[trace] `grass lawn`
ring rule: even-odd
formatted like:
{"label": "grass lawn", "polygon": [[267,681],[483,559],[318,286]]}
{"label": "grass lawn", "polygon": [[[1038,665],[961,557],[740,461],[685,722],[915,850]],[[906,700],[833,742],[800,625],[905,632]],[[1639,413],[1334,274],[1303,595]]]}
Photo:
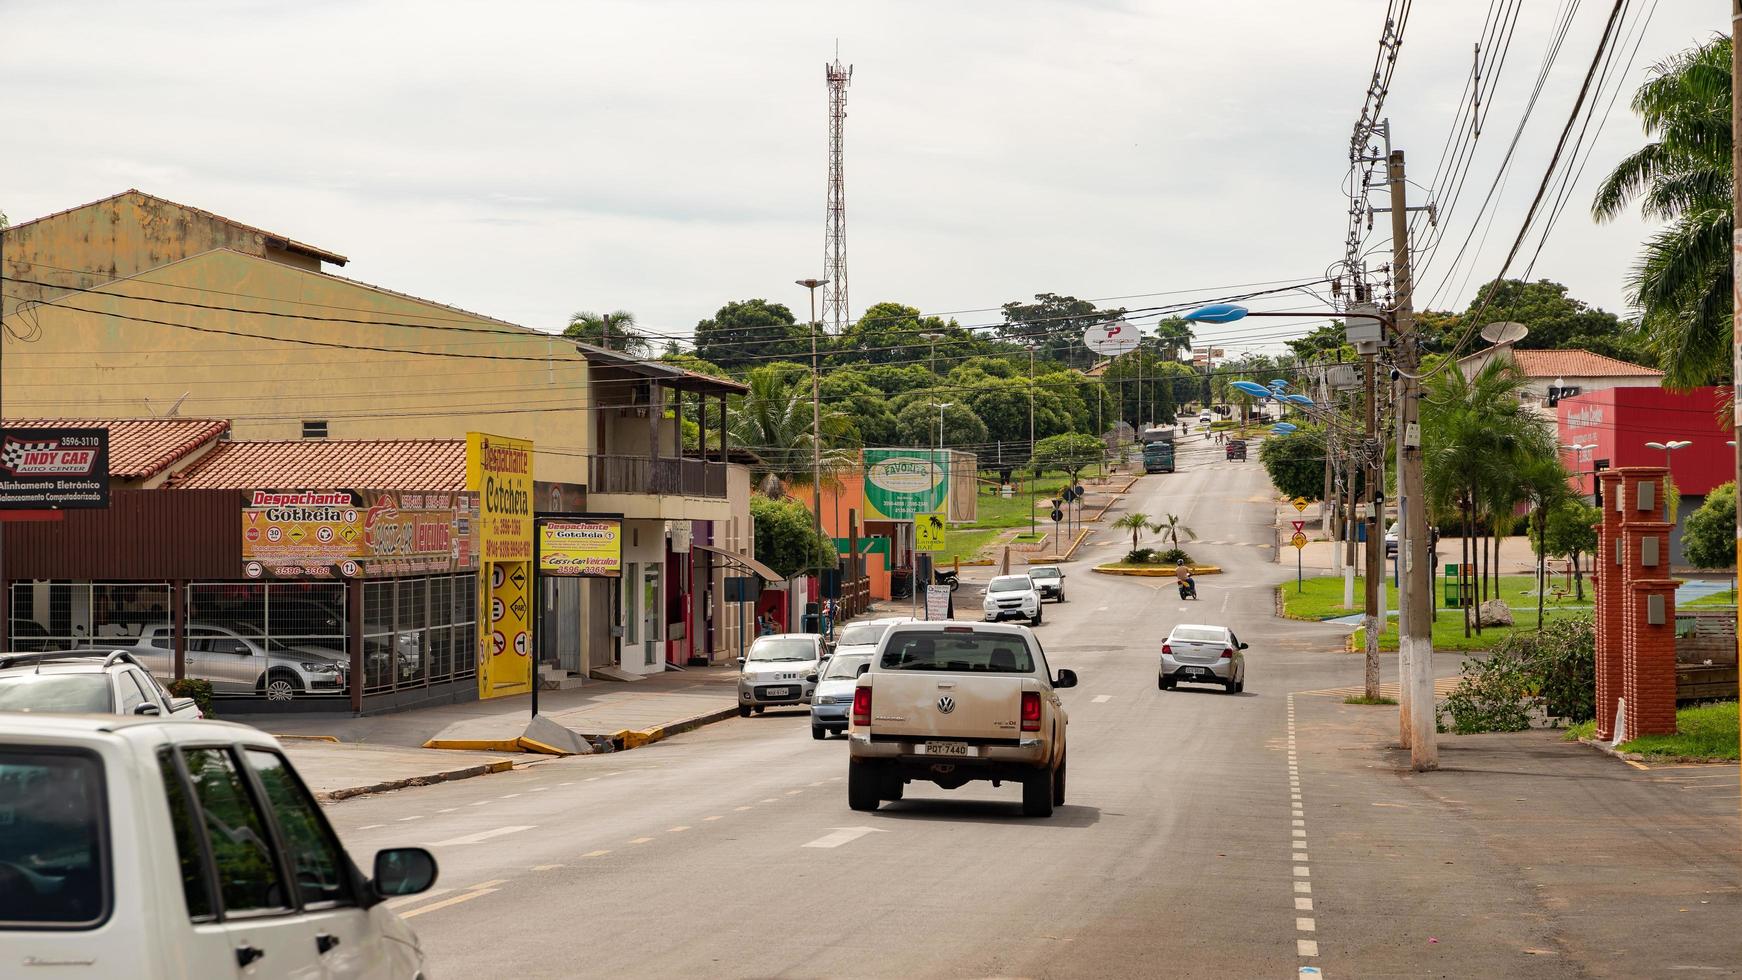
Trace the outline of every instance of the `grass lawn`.
{"label": "grass lawn", "polygon": [[1713,607],[1733,607],[1737,605],[1737,594],[1735,590],[1728,590],[1702,597],[1685,604],[1678,604],[1678,609]]}
{"label": "grass lawn", "polygon": [[[1298,594],[1294,582],[1280,585],[1286,614],[1294,618],[1324,620],[1360,613],[1363,609],[1364,585],[1362,576],[1355,577],[1353,608],[1342,607],[1343,587],[1341,578],[1330,576],[1307,578]],[[1515,611],[1515,615],[1527,609],[1534,625],[1536,598],[1532,593],[1535,584],[1532,576],[1501,576],[1499,593]],[[1545,605],[1552,611],[1557,605],[1574,606],[1578,604],[1570,594],[1558,602],[1551,593]],[[1390,608],[1395,608],[1395,588],[1387,577],[1387,603]],[[1436,599],[1443,602],[1444,594],[1443,578],[1435,577]],[[1461,623],[1456,610],[1441,609],[1441,618],[1452,615]]]}
{"label": "grass lawn", "polygon": [[[1432,630],[1432,642],[1436,651],[1475,651],[1491,649],[1505,637],[1518,631],[1535,631],[1537,624],[1536,611],[1533,605],[1528,609],[1513,607],[1515,625],[1511,627],[1485,627],[1480,635],[1465,636],[1462,610],[1440,610]],[[1590,617],[1591,611],[1582,609],[1557,609],[1550,607],[1545,612],[1544,621],[1550,621],[1561,618]],[[1398,649],[1397,626],[1394,618],[1380,636],[1380,650],[1393,651]],[[1352,641],[1356,650],[1365,650],[1365,629],[1356,629]]]}
{"label": "grass lawn", "polygon": [[1624,743],[1618,747],[1621,751],[1638,753],[1647,756],[1711,758],[1734,760],[1739,759],[1738,703],[1733,701],[1687,707],[1677,711],[1677,734],[1670,736],[1646,736]]}
{"label": "grass lawn", "polygon": [[[1047,503],[1069,478],[1063,471],[1046,471],[1034,483],[1035,496],[1032,507],[1026,488],[1020,489],[1009,498],[986,492],[986,484],[981,485],[976,504],[976,521],[958,526],[973,529],[1028,527],[1032,510],[1035,525],[1043,530],[1050,524]],[[1091,469],[1079,478],[1086,480],[1094,475]]]}

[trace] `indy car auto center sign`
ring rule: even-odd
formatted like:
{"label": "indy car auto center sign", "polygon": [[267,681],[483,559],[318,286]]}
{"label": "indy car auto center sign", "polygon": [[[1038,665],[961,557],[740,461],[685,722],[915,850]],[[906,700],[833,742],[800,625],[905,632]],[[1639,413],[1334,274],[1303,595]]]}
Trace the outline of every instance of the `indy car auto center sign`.
{"label": "indy car auto center sign", "polygon": [[0,509],[48,510],[70,508],[107,508],[109,501],[108,430],[100,428],[18,429],[0,431]]}

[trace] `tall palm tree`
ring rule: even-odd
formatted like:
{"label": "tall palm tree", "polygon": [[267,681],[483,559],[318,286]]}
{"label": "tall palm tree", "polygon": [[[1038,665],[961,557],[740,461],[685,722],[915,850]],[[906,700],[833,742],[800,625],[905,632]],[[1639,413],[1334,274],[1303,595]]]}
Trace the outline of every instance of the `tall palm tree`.
{"label": "tall palm tree", "polygon": [[[728,424],[731,442],[756,458],[758,464],[753,468],[762,490],[769,496],[780,497],[787,485],[808,485],[812,480],[813,446],[811,390],[808,381],[788,377],[768,366],[751,371],[747,379],[749,390],[732,408]],[[845,464],[854,429],[851,420],[840,411],[825,405],[820,408],[821,462],[824,473]]]}
{"label": "tall palm tree", "polygon": [[1169,542],[1171,549],[1180,550],[1180,537],[1182,533],[1195,541],[1197,537],[1196,532],[1184,525],[1176,514],[1166,514],[1166,520],[1153,522],[1151,526],[1163,539]]}
{"label": "tall palm tree", "polygon": [[564,336],[608,349],[643,357],[652,351],[652,344],[649,337],[636,329],[636,319],[633,313],[623,310],[606,313],[580,311],[571,315],[570,324],[564,329]]}
{"label": "tall palm tree", "polygon": [[1722,35],[1652,66],[1649,79],[1637,90],[1631,105],[1654,140],[1622,160],[1599,186],[1592,208],[1597,221],[1612,220],[1638,198],[1644,218],[1668,224],[1649,239],[1629,280],[1630,300],[1641,314],[1640,327],[1659,356],[1671,386],[1689,387],[1723,381],[1730,373],[1732,284],[1731,133],[1731,40]]}
{"label": "tall palm tree", "polygon": [[1146,531],[1151,529],[1152,525],[1148,517],[1140,513],[1132,512],[1122,516],[1111,525],[1115,528],[1131,531],[1132,539],[1132,552],[1137,551],[1141,534]]}

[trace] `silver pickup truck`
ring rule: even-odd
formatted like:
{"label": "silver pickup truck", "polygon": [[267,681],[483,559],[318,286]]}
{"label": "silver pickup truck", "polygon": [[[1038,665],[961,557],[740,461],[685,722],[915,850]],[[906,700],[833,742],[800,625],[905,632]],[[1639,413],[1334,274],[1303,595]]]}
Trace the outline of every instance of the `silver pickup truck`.
{"label": "silver pickup truck", "polygon": [[1046,817],[1065,800],[1068,718],[1056,691],[1077,685],[1075,673],[1065,669],[1052,676],[1039,642],[1028,628],[1008,625],[936,622],[898,625],[890,629],[856,683],[849,727],[848,804],[855,810],[876,810],[882,801],[900,800],[906,783],[918,779],[952,790],[972,780],[1011,781],[1022,784],[1024,815]]}

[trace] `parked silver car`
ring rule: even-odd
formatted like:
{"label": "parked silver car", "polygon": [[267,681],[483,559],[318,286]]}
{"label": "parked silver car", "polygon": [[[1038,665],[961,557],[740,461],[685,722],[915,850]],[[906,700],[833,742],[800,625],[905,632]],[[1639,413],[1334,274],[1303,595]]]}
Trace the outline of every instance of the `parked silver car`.
{"label": "parked silver car", "polygon": [[1241,642],[1231,630],[1221,626],[1182,624],[1174,627],[1162,646],[1158,671],[1158,688],[1168,691],[1181,682],[1220,684],[1227,693],[1238,693],[1244,690],[1246,644]]}
{"label": "parked silver car", "polygon": [[850,710],[854,699],[855,681],[862,669],[869,665],[875,653],[875,647],[842,653],[839,649],[824,664],[814,690],[811,705],[811,732],[813,739],[824,740],[831,732],[845,733],[848,726]]}
{"label": "parked silver car", "polygon": [[738,682],[739,713],[742,718],[771,706],[799,705],[809,703],[815,682],[806,677],[814,677],[824,657],[822,636],[812,633],[788,633],[763,636],[754,641],[743,658],[739,658],[740,674]]}
{"label": "parked silver car", "polygon": [[[260,693],[270,700],[286,701],[310,693],[337,693],[346,689],[349,662],[342,650],[287,644],[251,630],[245,623],[224,626],[190,622],[186,627],[185,676],[211,682],[214,693],[233,694]],[[173,676],[173,626],[169,624],[145,625],[137,637],[117,637],[103,644],[105,648],[125,650],[158,677]]]}
{"label": "parked silver car", "polygon": [[76,650],[63,652],[0,654],[0,711],[39,713],[101,713],[198,719],[204,716],[193,698],[171,697],[131,655],[122,651]]}

